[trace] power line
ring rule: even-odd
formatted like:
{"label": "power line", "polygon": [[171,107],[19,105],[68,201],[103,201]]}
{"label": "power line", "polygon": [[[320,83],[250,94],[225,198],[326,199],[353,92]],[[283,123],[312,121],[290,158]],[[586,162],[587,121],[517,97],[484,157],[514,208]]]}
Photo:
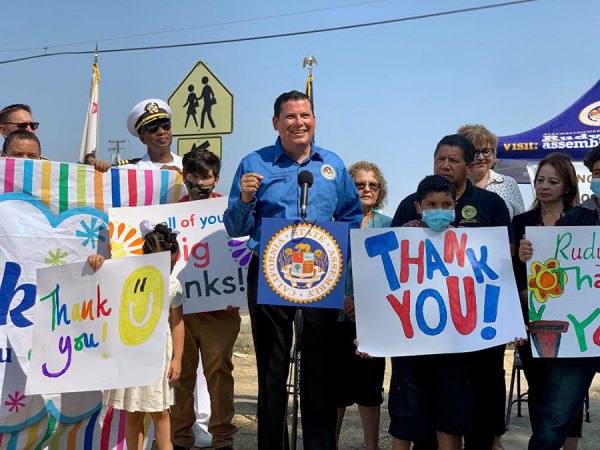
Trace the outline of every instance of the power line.
{"label": "power line", "polygon": [[61,48],[79,45],[88,44],[133,38],[150,36],[171,33],[201,29],[207,28],[266,20],[327,11],[332,10],[362,6],[369,4],[386,2],[391,0],[369,0],[350,4],[307,10],[286,13],[252,18],[235,20],[195,26],[166,30],[126,35],[109,38],[97,39],[95,40],[41,47],[18,49],[0,50],[0,53],[17,52],[25,51],[42,50],[46,53],[50,49]]}
{"label": "power line", "polygon": [[[532,2],[537,0],[517,0],[514,1],[461,9],[440,12],[386,20],[333,27],[310,30],[276,34],[209,41],[190,43],[162,45],[141,47],[119,48],[115,49],[99,50],[98,53],[116,53],[165,49],[191,47],[255,41],[305,35],[369,27],[430,18],[503,7]],[[95,51],[66,51],[62,52],[45,53],[41,55],[36,55],[8,60],[0,61],[0,64],[5,64],[41,58],[58,56],[73,55],[84,55],[93,54]]]}

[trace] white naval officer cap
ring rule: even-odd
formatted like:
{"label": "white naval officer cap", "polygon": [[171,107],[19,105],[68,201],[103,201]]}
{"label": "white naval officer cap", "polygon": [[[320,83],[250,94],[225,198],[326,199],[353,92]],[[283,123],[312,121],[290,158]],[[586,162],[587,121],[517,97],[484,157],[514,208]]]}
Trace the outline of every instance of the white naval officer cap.
{"label": "white naval officer cap", "polygon": [[172,112],[167,103],[159,99],[147,99],[137,104],[130,112],[127,118],[127,127],[129,131],[133,136],[138,137],[143,126],[157,119],[171,119]]}

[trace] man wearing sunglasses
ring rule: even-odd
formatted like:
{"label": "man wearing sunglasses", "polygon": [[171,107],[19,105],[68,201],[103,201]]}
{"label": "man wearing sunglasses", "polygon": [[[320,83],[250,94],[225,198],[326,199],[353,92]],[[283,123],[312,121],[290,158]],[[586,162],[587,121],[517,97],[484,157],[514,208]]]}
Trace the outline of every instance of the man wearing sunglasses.
{"label": "man wearing sunglasses", "polygon": [[[123,167],[134,167],[140,169],[157,169],[182,171],[182,158],[170,150],[173,138],[171,127],[171,110],[167,103],[159,99],[147,99],[137,104],[130,112],[127,118],[127,130],[147,146],[147,152],[141,159],[137,159],[134,164],[132,159],[129,164],[119,165]],[[105,172],[111,167],[111,162],[96,159],[94,166],[98,171]]]}
{"label": "man wearing sunglasses", "polygon": [[18,130],[24,130],[29,131],[35,134],[35,129],[36,131],[40,123],[34,122],[31,113],[31,108],[25,104],[14,104],[3,108],[0,112],[0,134],[6,139],[9,134]]}

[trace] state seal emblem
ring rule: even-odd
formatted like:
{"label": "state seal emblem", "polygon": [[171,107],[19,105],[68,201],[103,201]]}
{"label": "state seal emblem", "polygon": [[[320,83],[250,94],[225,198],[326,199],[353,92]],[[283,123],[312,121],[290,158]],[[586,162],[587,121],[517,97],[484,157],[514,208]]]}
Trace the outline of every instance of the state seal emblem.
{"label": "state seal emblem", "polygon": [[596,101],[582,109],[578,117],[581,123],[591,126],[596,126],[596,127],[600,126],[600,101]]}
{"label": "state seal emblem", "polygon": [[264,249],[262,263],[265,276],[269,285],[275,293],[287,300],[295,303],[304,304],[314,302],[328,295],[338,283],[342,275],[343,263],[342,253],[337,242],[327,231],[320,227],[309,223],[285,226],[274,234]]}

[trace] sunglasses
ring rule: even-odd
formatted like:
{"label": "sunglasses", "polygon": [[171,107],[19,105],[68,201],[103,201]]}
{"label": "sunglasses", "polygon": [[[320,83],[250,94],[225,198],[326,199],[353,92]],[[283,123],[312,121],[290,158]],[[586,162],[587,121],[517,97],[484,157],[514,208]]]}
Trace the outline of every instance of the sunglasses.
{"label": "sunglasses", "polygon": [[165,130],[170,130],[172,126],[171,121],[165,121],[161,122],[155,122],[150,124],[145,127],[145,130],[151,133],[153,133],[157,132],[159,128],[161,128]]}
{"label": "sunglasses", "polygon": [[475,150],[474,157],[475,155],[475,158],[480,154],[484,156],[484,157],[488,157],[492,156],[493,152],[493,149],[491,148],[484,148],[486,149],[479,150]]}
{"label": "sunglasses", "polygon": [[39,123],[37,122],[19,122],[21,123],[13,122],[4,122],[4,124],[8,124],[15,125],[18,130],[26,130],[28,127],[32,129],[30,130],[35,130],[39,127]]}
{"label": "sunglasses", "polygon": [[367,186],[371,191],[376,192],[380,189],[380,184],[375,182],[376,183],[368,182],[359,182],[354,184],[358,190],[364,190]]}

